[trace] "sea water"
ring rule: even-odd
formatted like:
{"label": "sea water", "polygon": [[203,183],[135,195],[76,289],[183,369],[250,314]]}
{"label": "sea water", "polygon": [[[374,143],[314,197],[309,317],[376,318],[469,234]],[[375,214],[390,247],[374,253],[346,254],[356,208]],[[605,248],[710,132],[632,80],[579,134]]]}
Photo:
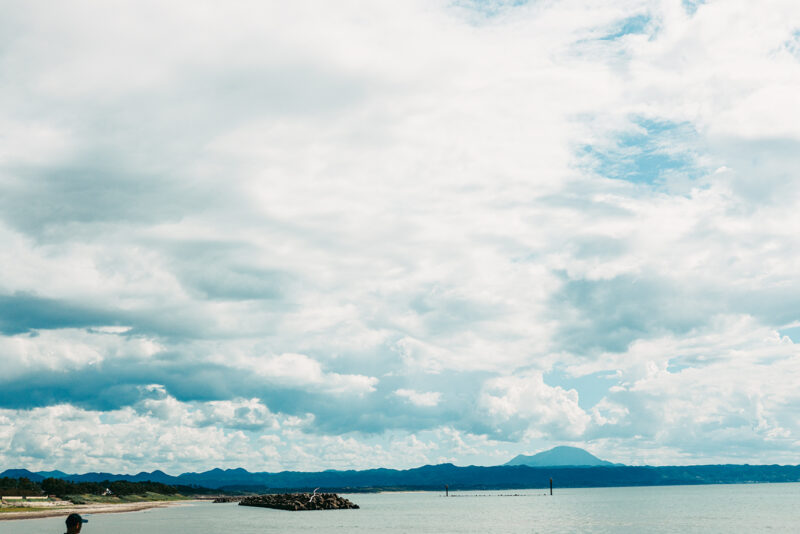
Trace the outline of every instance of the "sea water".
{"label": "sea water", "polygon": [[[358,494],[343,495],[362,507],[358,510],[313,511],[291,512],[226,504],[199,503],[130,513],[89,515],[82,534],[106,533],[123,534],[214,533],[231,534],[272,533],[436,533],[481,534],[590,532],[594,533],[783,532],[800,532],[800,483],[621,488],[555,489],[553,497],[545,490],[522,490],[453,492],[446,498],[443,493],[429,492]],[[64,533],[64,517],[0,522],[0,534]]]}

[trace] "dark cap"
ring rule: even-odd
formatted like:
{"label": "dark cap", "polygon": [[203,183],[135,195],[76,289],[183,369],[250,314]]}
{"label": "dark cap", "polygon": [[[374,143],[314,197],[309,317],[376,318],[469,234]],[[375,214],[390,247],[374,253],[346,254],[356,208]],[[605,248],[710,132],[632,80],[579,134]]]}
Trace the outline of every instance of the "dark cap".
{"label": "dark cap", "polygon": [[83,519],[80,515],[76,513],[71,513],[66,519],[66,526],[69,527],[77,525],[81,523],[87,523],[88,521],[87,519]]}

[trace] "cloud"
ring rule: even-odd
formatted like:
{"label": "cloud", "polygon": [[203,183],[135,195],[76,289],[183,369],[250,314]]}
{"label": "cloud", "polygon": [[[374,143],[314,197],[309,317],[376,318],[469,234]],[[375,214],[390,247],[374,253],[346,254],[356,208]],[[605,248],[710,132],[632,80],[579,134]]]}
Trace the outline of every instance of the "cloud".
{"label": "cloud", "polygon": [[54,329],[97,326],[101,327],[118,324],[122,318],[106,311],[93,309],[76,304],[45,298],[23,293],[17,293],[13,295],[0,295],[0,331],[5,334],[12,334],[25,333],[35,330],[47,330]]}
{"label": "cloud", "polygon": [[[795,433],[793,420],[784,416],[798,401],[791,382],[789,369],[798,363],[798,347],[787,338],[781,338],[776,332],[758,325],[751,317],[732,316],[717,319],[713,325],[679,337],[673,336],[635,343],[623,354],[607,354],[591,367],[617,368],[620,375],[620,385],[611,388],[606,397],[591,410],[593,423],[590,435],[617,440],[636,435],[641,443],[670,447],[675,451],[705,457],[720,457],[736,463],[752,452],[753,445],[758,442],[761,455],[789,459],[781,452]],[[576,367],[572,372],[583,373],[588,368]]]}
{"label": "cloud", "polygon": [[480,455],[476,445],[503,446],[444,426],[421,435],[386,432],[376,437],[353,433],[336,435],[312,434],[304,431],[312,418],[285,417],[272,414],[267,407],[255,400],[241,399],[227,403],[182,403],[171,397],[158,385],[150,385],[148,398],[132,408],[108,411],[81,410],[65,404],[22,411],[0,409],[0,421],[18,421],[18,425],[0,425],[0,434],[4,439],[0,448],[0,460],[5,465],[25,465],[33,469],[45,470],[58,464],[69,472],[104,471],[135,473],[143,469],[164,469],[170,474],[199,469],[211,464],[227,467],[244,467],[252,471],[289,469],[298,470],[315,470],[329,468],[375,468],[394,462],[397,467],[407,468],[432,463],[452,452],[474,457]]}
{"label": "cloud", "polygon": [[129,338],[107,329],[92,331],[77,329],[61,329],[56,331],[44,331],[31,335],[0,336],[0,349],[3,355],[5,366],[2,382],[13,383],[23,377],[39,375],[54,372],[60,374],[78,371],[116,361],[123,361],[130,365],[149,360],[162,351],[164,347],[151,339]]}
{"label": "cloud", "polygon": [[239,358],[234,365],[240,368],[252,372],[276,384],[291,387],[311,387],[328,393],[360,395],[374,391],[377,378],[360,375],[344,375],[336,373],[325,373],[319,363],[305,355],[288,353],[269,357],[251,357]]}
{"label": "cloud", "polygon": [[20,413],[4,410],[4,416],[14,418],[15,424],[12,437],[2,451],[5,465],[10,461],[33,466],[62,465],[71,470],[132,470],[144,464],[167,466],[177,463],[200,465],[208,461],[220,461],[228,455],[243,456],[244,435],[236,431],[226,431],[219,427],[203,428],[182,424],[176,425],[153,418],[137,416],[131,408],[113,412],[101,412],[83,411],[67,405],[55,405]]}
{"label": "cloud", "polygon": [[432,407],[439,404],[441,397],[441,392],[420,392],[408,389],[399,389],[394,392],[397,396],[407,399],[410,403],[420,407]]}
{"label": "cloud", "polygon": [[[714,2],[568,0],[564,2],[350,3],[334,6],[270,3],[211,5],[124,2],[110,6],[7,4],[0,19],[0,317],[0,443],[10,443],[2,462],[68,468],[150,468],[147,446],[159,467],[180,469],[243,465],[338,467],[444,461],[490,463],[564,442],[625,462],[766,461],[789,457],[800,432],[791,420],[796,401],[788,386],[795,346],[777,334],[797,323],[798,145],[800,138],[794,95],[800,82],[795,2],[771,0],[768,6]],[[71,418],[114,436],[106,447],[93,429],[79,435],[58,421]],[[137,432],[165,433],[163,440],[125,446]]]}
{"label": "cloud", "polygon": [[259,399],[235,399],[228,401],[213,401],[202,403],[182,403],[170,395],[162,385],[152,384],[139,388],[143,398],[133,406],[137,413],[178,425],[188,425],[194,427],[205,427],[212,426],[232,429],[253,431],[279,428],[278,420]]}
{"label": "cloud", "polygon": [[550,387],[545,384],[541,375],[536,372],[488,380],[481,394],[480,404],[486,411],[489,418],[498,428],[498,433],[502,436],[507,433],[518,438],[527,431],[535,435],[545,433],[552,439],[568,439],[583,435],[590,417],[578,406],[578,393],[574,390],[567,391],[559,387]]}

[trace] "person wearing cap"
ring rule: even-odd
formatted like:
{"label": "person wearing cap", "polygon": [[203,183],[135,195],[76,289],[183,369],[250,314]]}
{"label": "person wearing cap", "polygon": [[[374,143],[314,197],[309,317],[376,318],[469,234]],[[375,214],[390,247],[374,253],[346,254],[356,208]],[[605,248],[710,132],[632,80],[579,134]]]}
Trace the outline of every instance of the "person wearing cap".
{"label": "person wearing cap", "polygon": [[66,519],[67,534],[76,534],[80,533],[83,523],[87,523],[89,521],[87,519],[83,519],[79,514],[75,513],[70,513]]}

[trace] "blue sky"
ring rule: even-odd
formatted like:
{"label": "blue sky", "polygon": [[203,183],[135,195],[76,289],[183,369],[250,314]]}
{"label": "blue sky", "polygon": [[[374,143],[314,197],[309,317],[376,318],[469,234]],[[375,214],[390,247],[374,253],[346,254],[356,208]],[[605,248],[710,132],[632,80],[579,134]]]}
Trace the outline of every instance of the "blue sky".
{"label": "blue sky", "polygon": [[409,467],[433,463],[492,465],[562,444],[582,447],[603,458],[629,464],[798,463],[800,342],[799,169],[800,11],[794,2],[769,1],[758,6],[720,2],[563,0],[556,2],[303,2],[54,4],[7,2],[0,6],[0,437],[0,467],[131,472],[159,469],[174,473],[240,466],[255,471]]}

